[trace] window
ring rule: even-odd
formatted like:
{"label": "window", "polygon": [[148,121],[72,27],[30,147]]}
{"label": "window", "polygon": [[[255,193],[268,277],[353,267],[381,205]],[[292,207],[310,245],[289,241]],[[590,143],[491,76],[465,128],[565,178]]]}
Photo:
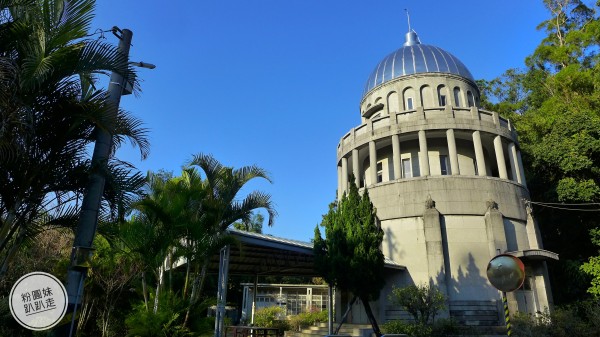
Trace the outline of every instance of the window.
{"label": "window", "polygon": [[440,95],[439,98],[439,105],[441,106],[445,106],[446,104],[446,96],[444,95]]}
{"label": "window", "polygon": [[377,164],[377,183],[379,183],[383,182],[383,166],[381,162],[380,162],[378,163]]}
{"label": "window", "polygon": [[454,89],[454,94],[455,104],[458,108],[459,107],[461,106],[460,97],[460,88],[456,87]]}
{"label": "window", "polygon": [[411,163],[410,159],[402,159],[402,177],[405,178],[411,178],[412,176]]}
{"label": "window", "polygon": [[408,97],[407,100],[407,110],[412,110],[413,108],[413,99],[412,97]]}
{"label": "window", "polygon": [[473,95],[471,91],[467,91],[468,106],[470,107],[474,106],[474,104]]}
{"label": "window", "polygon": [[443,85],[439,85],[437,88],[438,102],[440,107],[441,106],[445,106],[447,103],[446,93],[447,93],[446,87]]}
{"label": "window", "polygon": [[450,174],[450,170],[449,159],[447,155],[440,155],[440,162],[441,174],[444,175],[448,175]]}

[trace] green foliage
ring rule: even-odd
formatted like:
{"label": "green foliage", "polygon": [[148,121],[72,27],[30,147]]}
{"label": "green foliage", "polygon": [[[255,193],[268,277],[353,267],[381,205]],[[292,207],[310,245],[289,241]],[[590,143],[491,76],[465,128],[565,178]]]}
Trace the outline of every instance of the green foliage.
{"label": "green foliage", "polygon": [[[537,27],[547,35],[525,61],[526,69],[509,69],[501,77],[488,81],[477,81],[482,93],[481,100],[483,108],[494,110],[511,119],[519,134],[519,143],[532,200],[549,203],[599,203],[600,198],[600,56],[598,49],[600,42],[600,18],[597,11],[600,3],[587,4],[580,0],[543,0],[549,14],[548,19]],[[591,242],[588,233],[590,229],[597,227],[597,216],[592,212],[575,212],[552,208],[539,209],[534,205],[538,221],[541,226],[545,248],[560,254],[560,261],[550,264],[551,283],[562,286],[553,288],[555,303],[565,303],[586,297],[586,274],[596,275],[592,267],[578,267],[590,257],[598,254],[597,249]],[[597,260],[590,260],[593,266]]]}
{"label": "green foliage", "polygon": [[472,335],[459,326],[457,322],[451,319],[441,319],[432,324],[425,324],[414,322],[405,322],[401,320],[394,320],[386,322],[382,326],[382,331],[385,334],[405,334],[411,337],[443,337],[455,335]]}
{"label": "green foliage", "polygon": [[127,317],[125,321],[127,328],[127,336],[144,337],[185,336],[191,336],[195,335],[189,329],[182,326],[183,320],[182,313],[185,313],[185,303],[176,297],[171,295],[166,291],[162,296],[161,305],[156,313],[146,310],[145,305],[141,303],[135,307],[133,311]]}
{"label": "green foliage", "polygon": [[385,334],[404,334],[408,335],[412,337],[430,337],[433,331],[432,326],[415,323],[406,322],[399,320],[394,320],[386,322],[382,326],[382,332]]}
{"label": "green foliage", "polygon": [[290,328],[295,331],[300,331],[316,324],[316,323],[327,322],[328,320],[328,311],[310,311],[308,312],[304,312],[294,316],[290,317],[289,322]]}
{"label": "green foliage", "polygon": [[264,216],[261,214],[252,212],[251,216],[247,219],[241,221],[237,221],[233,223],[234,228],[240,230],[257,233],[262,233],[262,229],[264,220]]}
{"label": "green foliage", "polygon": [[283,308],[276,306],[269,306],[256,310],[254,320],[254,325],[260,327],[265,327],[269,328],[274,327],[279,323],[277,322],[285,319],[285,311]]}
{"label": "green foliage", "polygon": [[431,321],[435,321],[435,317],[438,311],[445,309],[445,296],[434,286],[424,284],[422,285],[411,285],[401,288],[393,287],[392,293],[390,296],[390,301],[395,304],[399,305],[412,315],[414,319],[418,324],[425,325]]}
{"label": "green foliage", "polygon": [[341,200],[333,202],[329,207],[329,212],[323,216],[321,226],[325,228],[325,239],[322,238],[318,226],[315,229],[314,243],[315,261],[315,267],[319,274],[331,285],[345,291],[350,291],[362,299],[374,300],[378,298],[381,289],[384,285],[384,260],[383,255],[379,248],[383,239],[383,232],[377,224],[376,212],[370,200],[367,190],[360,197],[357,186],[352,181],[348,194],[343,196]]}
{"label": "green foliage", "polygon": [[344,193],[343,198],[330,204],[328,213],[324,215],[321,224],[325,229],[325,239],[322,239],[318,225],[315,229],[314,242],[314,258],[316,271],[330,284],[343,291],[348,291],[360,298],[375,334],[380,335],[379,327],[370,307],[369,301],[377,299],[385,283],[384,276],[384,256],[380,249],[384,234],[378,223],[376,211],[371,202],[366,187],[361,197],[352,177],[348,193]]}
{"label": "green foliage", "polygon": [[[592,294],[596,299],[600,299],[600,256],[592,256],[584,263],[580,267],[583,272],[592,277],[591,285],[588,289],[588,293]],[[600,247],[600,228],[596,228],[589,231],[592,238],[592,242],[597,246]]]}
{"label": "green foliage", "polygon": [[513,335],[519,337],[559,337],[600,336],[600,323],[597,318],[600,317],[600,304],[596,301],[587,300],[585,301],[577,302],[567,306],[555,308],[552,313],[546,312],[534,317],[530,315],[522,313],[518,313],[512,317],[511,321],[513,328]]}
{"label": "green foliage", "polygon": [[131,165],[114,160],[91,168],[89,146],[94,142],[94,129],[98,127],[110,131],[114,136],[114,151],[127,139],[140,147],[142,157],[147,156],[149,146],[145,131],[140,121],[123,111],[114,114],[108,112],[110,108],[106,101],[106,92],[91,87],[97,76],[114,71],[124,75],[134,75],[126,57],[116,51],[116,47],[88,36],[94,9],[94,0],[61,1],[44,0],[40,1],[4,1],[0,3],[0,71],[2,78],[0,85],[0,189],[0,264],[6,265],[20,245],[33,241],[40,232],[49,228],[61,227],[74,228],[78,217],[80,202],[91,170],[98,170],[107,175],[103,204],[101,217],[114,217],[138,194],[143,178]]}

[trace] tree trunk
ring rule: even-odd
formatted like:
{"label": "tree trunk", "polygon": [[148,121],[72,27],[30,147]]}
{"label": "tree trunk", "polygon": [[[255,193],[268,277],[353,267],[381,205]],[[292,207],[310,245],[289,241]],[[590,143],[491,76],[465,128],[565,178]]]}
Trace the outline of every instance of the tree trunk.
{"label": "tree trunk", "polygon": [[172,250],[170,250],[168,256],[169,275],[169,291],[173,292],[172,291],[173,289],[172,280],[172,271],[173,267],[172,256],[173,258]]}
{"label": "tree trunk", "polygon": [[10,262],[14,256],[17,252],[20,245],[25,234],[25,232],[24,228],[21,228],[18,234],[8,252],[4,260],[1,268],[0,269],[0,278],[1,278],[5,275],[8,270],[8,266]]}
{"label": "tree trunk", "polygon": [[142,271],[142,278],[141,276],[142,282],[142,287],[143,295],[146,311],[148,311],[149,310],[148,305],[148,300],[147,287],[145,275],[145,271]]}
{"label": "tree trunk", "polygon": [[191,260],[189,256],[185,259],[187,259],[186,268],[186,274],[184,284],[184,288],[182,298],[184,298],[184,300],[187,296],[189,280],[191,267]]}
{"label": "tree trunk", "polygon": [[162,286],[164,273],[162,264],[159,268],[159,275],[158,279],[157,284],[155,295],[155,299],[154,304],[153,313],[156,314],[158,310],[159,300],[159,294],[161,286]]}
{"label": "tree trunk", "polygon": [[369,302],[367,298],[361,298],[361,300],[365,309],[366,314],[372,326],[373,330],[377,337],[380,337],[382,334],[375,318],[371,309]]}
{"label": "tree trunk", "polygon": [[335,335],[337,335],[343,324],[346,320],[348,315],[357,299],[357,296],[354,296],[350,302],[344,314],[341,319],[339,324],[333,333]]}
{"label": "tree trunk", "polygon": [[196,263],[196,266],[194,274],[194,279],[192,284],[192,288],[188,305],[185,316],[184,321],[182,325],[184,327],[186,327],[189,319],[191,309],[194,304],[195,304],[198,290],[200,281],[200,278],[198,269],[198,265]]}

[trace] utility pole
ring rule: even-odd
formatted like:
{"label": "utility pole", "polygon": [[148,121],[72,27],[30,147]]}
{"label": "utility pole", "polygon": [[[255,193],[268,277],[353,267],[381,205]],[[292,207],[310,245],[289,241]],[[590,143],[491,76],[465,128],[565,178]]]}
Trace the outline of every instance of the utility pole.
{"label": "utility pole", "polygon": [[[90,178],[83,197],[82,206],[78,222],[71,255],[71,261],[67,276],[67,282],[66,286],[68,297],[69,311],[73,312],[75,318],[77,307],[80,304],[83,292],[83,285],[89,265],[89,259],[93,249],[92,244],[96,232],[98,221],[98,214],[106,180],[103,170],[110,158],[113,141],[113,135],[105,129],[97,127],[95,129],[96,140],[92,158]],[[107,95],[108,108],[107,112],[111,117],[117,117],[121,96],[126,82],[122,75],[113,71],[110,78]],[[128,60],[132,36],[132,32],[126,28],[122,30],[113,26],[113,34],[119,38],[118,52]],[[108,120],[116,120],[116,118],[111,118]]]}

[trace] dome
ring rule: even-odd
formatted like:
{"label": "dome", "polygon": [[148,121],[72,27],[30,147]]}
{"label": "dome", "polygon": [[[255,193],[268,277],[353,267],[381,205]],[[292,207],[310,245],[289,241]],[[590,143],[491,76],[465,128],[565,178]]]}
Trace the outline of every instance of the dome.
{"label": "dome", "polygon": [[473,77],[468,69],[458,58],[446,51],[438,47],[424,44],[421,44],[416,33],[412,31],[406,34],[406,41],[402,47],[384,58],[375,68],[371,74],[365,86],[364,94],[379,85],[403,76],[424,73],[443,73],[452,74],[464,77],[474,82]]}

